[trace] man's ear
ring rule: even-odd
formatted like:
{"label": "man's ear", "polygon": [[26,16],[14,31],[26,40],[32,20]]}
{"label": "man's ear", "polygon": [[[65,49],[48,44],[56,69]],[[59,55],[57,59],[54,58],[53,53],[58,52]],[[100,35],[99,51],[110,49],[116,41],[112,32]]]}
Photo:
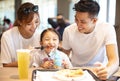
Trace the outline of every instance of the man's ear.
{"label": "man's ear", "polygon": [[97,22],[98,18],[93,18],[93,23],[95,24]]}

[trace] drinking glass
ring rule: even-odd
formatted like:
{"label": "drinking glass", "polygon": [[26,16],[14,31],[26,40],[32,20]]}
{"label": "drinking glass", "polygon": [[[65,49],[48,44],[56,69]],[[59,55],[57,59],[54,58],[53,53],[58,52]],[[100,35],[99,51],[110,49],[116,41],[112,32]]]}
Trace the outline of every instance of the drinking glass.
{"label": "drinking glass", "polygon": [[22,79],[27,79],[28,77],[28,73],[30,61],[30,53],[29,55],[30,51],[31,50],[25,49],[19,49],[17,50],[18,64],[18,68],[19,78]]}

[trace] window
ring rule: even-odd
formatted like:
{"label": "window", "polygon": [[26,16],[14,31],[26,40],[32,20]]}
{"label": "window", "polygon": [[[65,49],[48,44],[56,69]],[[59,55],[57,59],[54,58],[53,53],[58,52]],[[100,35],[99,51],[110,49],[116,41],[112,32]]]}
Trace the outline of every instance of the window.
{"label": "window", "polygon": [[98,0],[98,2],[100,5],[101,9],[99,15],[99,19],[103,20],[112,24],[113,26],[115,23],[115,14],[116,10],[115,12],[116,6],[116,0]]}
{"label": "window", "polygon": [[54,17],[56,15],[57,11],[57,0],[23,0],[23,2],[31,2],[39,6],[40,22],[40,25],[39,30],[41,31],[49,27],[50,27],[47,20],[49,16],[50,18],[51,16]]}

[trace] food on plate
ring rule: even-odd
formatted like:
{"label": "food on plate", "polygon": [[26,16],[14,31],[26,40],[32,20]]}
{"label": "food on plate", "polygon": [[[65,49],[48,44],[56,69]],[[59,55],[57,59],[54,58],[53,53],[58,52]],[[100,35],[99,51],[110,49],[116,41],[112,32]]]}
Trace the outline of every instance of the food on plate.
{"label": "food on plate", "polygon": [[65,76],[66,77],[76,77],[80,76],[84,74],[83,70],[79,68],[80,69],[65,69],[57,71],[58,74],[61,75]]}

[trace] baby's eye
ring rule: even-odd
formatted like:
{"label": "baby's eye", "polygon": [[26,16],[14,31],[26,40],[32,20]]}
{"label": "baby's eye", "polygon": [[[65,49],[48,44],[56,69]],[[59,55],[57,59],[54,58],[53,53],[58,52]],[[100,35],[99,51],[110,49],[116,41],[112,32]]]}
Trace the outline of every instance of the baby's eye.
{"label": "baby's eye", "polygon": [[57,38],[53,39],[55,41],[58,39],[55,39]]}
{"label": "baby's eye", "polygon": [[49,39],[44,39],[47,41],[49,41]]}

